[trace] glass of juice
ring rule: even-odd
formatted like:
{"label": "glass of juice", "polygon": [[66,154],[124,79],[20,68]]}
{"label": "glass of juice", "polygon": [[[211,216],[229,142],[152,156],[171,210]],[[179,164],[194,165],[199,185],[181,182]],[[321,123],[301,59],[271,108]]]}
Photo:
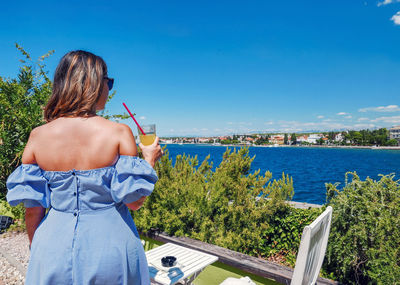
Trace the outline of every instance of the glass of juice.
{"label": "glass of juice", "polygon": [[146,135],[143,135],[140,129],[138,127],[138,132],[140,140],[140,142],[144,145],[150,145],[155,141],[156,135],[156,125],[154,124],[151,124],[147,125],[143,125],[141,126]]}

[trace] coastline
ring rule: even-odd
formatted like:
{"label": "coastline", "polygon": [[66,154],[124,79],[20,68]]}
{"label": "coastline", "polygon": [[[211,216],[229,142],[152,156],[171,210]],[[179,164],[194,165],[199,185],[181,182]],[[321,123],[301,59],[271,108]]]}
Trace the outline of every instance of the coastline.
{"label": "coastline", "polygon": [[235,144],[220,144],[198,143],[165,143],[163,142],[159,144],[166,145],[184,145],[205,146],[228,147],[250,147],[273,148],[325,148],[348,149],[363,149],[384,150],[400,150],[400,146],[348,146],[326,145],[272,145],[257,145]]}

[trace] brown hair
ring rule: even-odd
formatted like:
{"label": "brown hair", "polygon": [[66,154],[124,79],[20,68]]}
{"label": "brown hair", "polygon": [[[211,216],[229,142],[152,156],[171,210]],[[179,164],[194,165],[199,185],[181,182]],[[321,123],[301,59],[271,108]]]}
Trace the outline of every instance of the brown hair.
{"label": "brown hair", "polygon": [[88,117],[96,114],[96,104],[101,95],[104,84],[104,77],[107,76],[107,66],[102,58],[86,51],[79,50],[72,51],[63,56],[55,71],[52,94],[44,110],[44,119],[49,122],[60,117]]}

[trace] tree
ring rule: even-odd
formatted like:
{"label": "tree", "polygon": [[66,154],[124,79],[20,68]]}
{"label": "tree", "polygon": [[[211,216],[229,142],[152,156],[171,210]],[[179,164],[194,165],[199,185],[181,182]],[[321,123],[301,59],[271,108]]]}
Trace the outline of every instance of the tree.
{"label": "tree", "polygon": [[395,139],[391,139],[387,141],[386,145],[389,146],[397,146],[398,145],[398,141]]}
{"label": "tree", "polygon": [[324,265],[325,269],[338,277],[342,284],[398,284],[400,277],[400,183],[393,175],[381,176],[379,180],[367,178],[363,182],[356,173],[348,172],[346,176],[346,183],[342,189],[337,189],[338,184],[326,184],[328,204],[334,208],[332,219],[331,230]]}
{"label": "tree", "polygon": [[386,128],[383,128],[373,131],[373,134],[375,138],[375,144],[378,145],[385,145],[388,140],[388,130]]}
{"label": "tree", "polygon": [[19,69],[19,73],[15,79],[7,79],[0,77],[0,115],[1,119],[0,134],[1,143],[0,148],[0,198],[3,198],[6,193],[6,179],[16,167],[20,164],[23,151],[32,129],[45,123],[43,119],[42,109],[51,94],[52,84],[44,68],[43,60],[51,55],[53,51],[47,53],[34,62],[28,53],[20,46],[16,44],[17,49],[22,53],[24,59],[19,61],[24,65]]}
{"label": "tree", "polygon": [[296,144],[297,140],[296,134],[294,133],[292,133],[291,136],[291,140],[292,144]]}
{"label": "tree", "polygon": [[369,139],[371,135],[371,132],[368,130],[360,130],[361,138],[361,144],[364,145],[368,145],[370,140]]}
{"label": "tree", "polygon": [[255,141],[255,144],[258,145],[268,144],[269,139],[268,135],[263,135],[259,136]]}
{"label": "tree", "polygon": [[328,135],[329,142],[333,143],[335,140],[336,135],[335,132],[329,132]]}
{"label": "tree", "polygon": [[285,145],[288,144],[288,136],[285,132],[284,137],[284,143]]}

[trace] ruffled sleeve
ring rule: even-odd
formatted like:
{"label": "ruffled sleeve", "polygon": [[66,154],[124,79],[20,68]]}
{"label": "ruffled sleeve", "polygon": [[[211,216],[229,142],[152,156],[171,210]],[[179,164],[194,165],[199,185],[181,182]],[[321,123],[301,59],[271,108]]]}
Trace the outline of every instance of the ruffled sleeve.
{"label": "ruffled sleeve", "polygon": [[158,179],[156,172],[145,160],[132,156],[120,156],[120,157],[115,166],[115,171],[112,178],[111,185],[111,194],[114,201],[118,203],[122,202],[126,204],[134,202],[144,196],[148,196],[152,193],[154,186]]}
{"label": "ruffled sleeve", "polygon": [[15,206],[23,202],[26,208],[42,206],[47,209],[50,205],[50,195],[47,180],[43,177],[42,172],[38,165],[32,164],[23,164],[14,170],[14,171],[8,178],[6,184],[8,191],[6,198],[8,202],[11,206]]}

